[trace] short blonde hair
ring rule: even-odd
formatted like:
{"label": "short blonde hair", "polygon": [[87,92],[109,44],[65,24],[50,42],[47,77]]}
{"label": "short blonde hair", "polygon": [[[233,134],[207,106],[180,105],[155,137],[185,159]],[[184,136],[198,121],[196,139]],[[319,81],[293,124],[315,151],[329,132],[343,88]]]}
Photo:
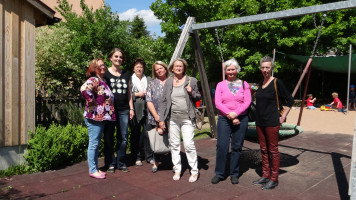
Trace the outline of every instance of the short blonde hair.
{"label": "short blonde hair", "polygon": [[338,93],[337,92],[333,92],[332,95],[332,97],[337,98],[338,97]]}
{"label": "short blonde hair", "polygon": [[180,61],[182,62],[184,67],[183,74],[184,75],[185,75],[187,70],[188,64],[184,59],[178,58],[174,60],[174,62],[170,65],[169,70],[169,71],[173,73],[173,67],[175,62]]}
{"label": "short blonde hair", "polygon": [[170,76],[169,75],[169,72],[166,64],[162,61],[156,61],[152,66],[152,74],[153,78],[157,78],[157,75],[155,71],[155,67],[156,65],[160,65],[164,67],[166,71],[166,77]]}

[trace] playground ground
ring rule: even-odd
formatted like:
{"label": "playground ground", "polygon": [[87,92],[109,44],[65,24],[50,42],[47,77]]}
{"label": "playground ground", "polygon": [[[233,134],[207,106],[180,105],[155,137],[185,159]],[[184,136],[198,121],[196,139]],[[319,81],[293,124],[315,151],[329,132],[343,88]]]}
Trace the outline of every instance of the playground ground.
{"label": "playground ground", "polygon": [[[83,162],[58,170],[32,174],[9,177],[0,179],[0,199],[131,199],[247,199],[251,200],[258,199],[303,199],[308,200],[321,199],[326,200],[349,199],[348,192],[348,182],[350,174],[352,146],[356,112],[352,111],[347,115],[332,111],[304,110],[301,124],[304,130],[302,134],[280,142],[281,163],[279,185],[276,189],[263,192],[259,186],[252,186],[251,182],[261,176],[259,152],[259,145],[253,142],[245,141],[241,163],[240,181],[239,185],[232,185],[229,178],[215,185],[211,184],[210,180],[214,176],[216,139],[202,139],[196,141],[199,160],[200,177],[196,183],[188,183],[189,174],[185,155],[182,151],[183,163],[183,174],[180,180],[176,182],[172,180],[173,173],[169,164],[169,158],[164,159],[164,163],[155,174],[151,172],[151,165],[145,163],[141,166],[129,166],[130,172],[126,173],[117,170],[114,174],[108,174],[106,180],[93,179],[88,176],[87,162]],[[288,118],[287,122],[296,124],[299,110],[292,110]],[[104,159],[100,159],[101,166]]]}

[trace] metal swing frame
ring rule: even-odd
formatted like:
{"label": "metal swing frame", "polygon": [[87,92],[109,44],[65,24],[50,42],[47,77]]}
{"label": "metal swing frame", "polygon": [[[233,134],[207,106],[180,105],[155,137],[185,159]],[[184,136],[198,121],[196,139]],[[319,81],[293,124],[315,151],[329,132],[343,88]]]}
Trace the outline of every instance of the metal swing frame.
{"label": "metal swing frame", "polygon": [[199,36],[198,30],[203,29],[222,27],[231,25],[244,24],[249,23],[269,20],[274,19],[279,19],[299,16],[330,11],[354,8],[356,7],[356,0],[350,0],[346,1],[325,4],[281,11],[236,18],[202,23],[197,24],[194,17],[188,17],[174,52],[171,58],[169,65],[171,65],[175,59],[179,58],[182,54],[189,36],[193,37],[192,38],[193,46],[195,52],[196,64],[200,75],[202,88],[204,95],[204,100],[205,102],[211,130],[215,139],[217,136],[217,129],[214,111],[204,64],[203,54]]}

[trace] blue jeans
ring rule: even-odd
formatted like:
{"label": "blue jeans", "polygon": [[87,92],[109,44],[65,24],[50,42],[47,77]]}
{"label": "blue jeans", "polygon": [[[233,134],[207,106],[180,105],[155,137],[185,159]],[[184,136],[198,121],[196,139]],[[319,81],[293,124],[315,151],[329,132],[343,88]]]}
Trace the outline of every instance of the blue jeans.
{"label": "blue jeans", "polygon": [[106,122],[101,122],[92,120],[90,119],[84,118],[86,124],[88,129],[89,142],[87,154],[88,160],[89,172],[90,174],[94,173],[98,171],[98,160],[99,146],[105,123]]}
{"label": "blue jeans", "polygon": [[230,177],[239,177],[239,162],[242,151],[242,148],[246,131],[248,127],[248,115],[244,115],[237,118],[241,121],[239,125],[233,125],[232,120],[231,120],[224,116],[219,116],[217,126],[217,141],[216,160],[215,175],[220,178],[225,178],[225,169],[227,161],[227,157],[229,152],[229,148],[230,138],[231,136],[231,146],[230,169]]}
{"label": "blue jeans", "polygon": [[308,106],[307,109],[310,109],[313,110],[317,108],[314,106]]}
{"label": "blue jeans", "polygon": [[[114,122],[110,122],[105,126],[104,133],[104,143],[105,165],[107,166],[117,166],[117,168],[122,168],[127,167],[125,161],[126,152],[128,136],[128,128],[129,114],[129,110],[125,110],[123,111],[115,111],[116,117],[116,121]],[[117,143],[116,147],[117,151],[117,157],[116,159],[114,153],[113,149],[114,143],[114,138],[115,126],[116,128],[116,137]]]}

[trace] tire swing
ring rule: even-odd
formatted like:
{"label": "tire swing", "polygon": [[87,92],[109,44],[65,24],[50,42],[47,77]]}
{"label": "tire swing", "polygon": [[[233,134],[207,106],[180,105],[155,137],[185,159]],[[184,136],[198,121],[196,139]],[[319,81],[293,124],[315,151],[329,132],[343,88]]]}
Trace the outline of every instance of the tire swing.
{"label": "tire swing", "polygon": [[[283,123],[279,131],[279,141],[283,140],[288,139],[297,135],[303,132],[304,131],[302,127],[300,126],[294,125],[296,124]],[[256,126],[255,122],[249,122],[248,125],[248,129],[245,135],[245,139],[252,142],[257,142],[257,137],[258,139],[257,133]]]}

